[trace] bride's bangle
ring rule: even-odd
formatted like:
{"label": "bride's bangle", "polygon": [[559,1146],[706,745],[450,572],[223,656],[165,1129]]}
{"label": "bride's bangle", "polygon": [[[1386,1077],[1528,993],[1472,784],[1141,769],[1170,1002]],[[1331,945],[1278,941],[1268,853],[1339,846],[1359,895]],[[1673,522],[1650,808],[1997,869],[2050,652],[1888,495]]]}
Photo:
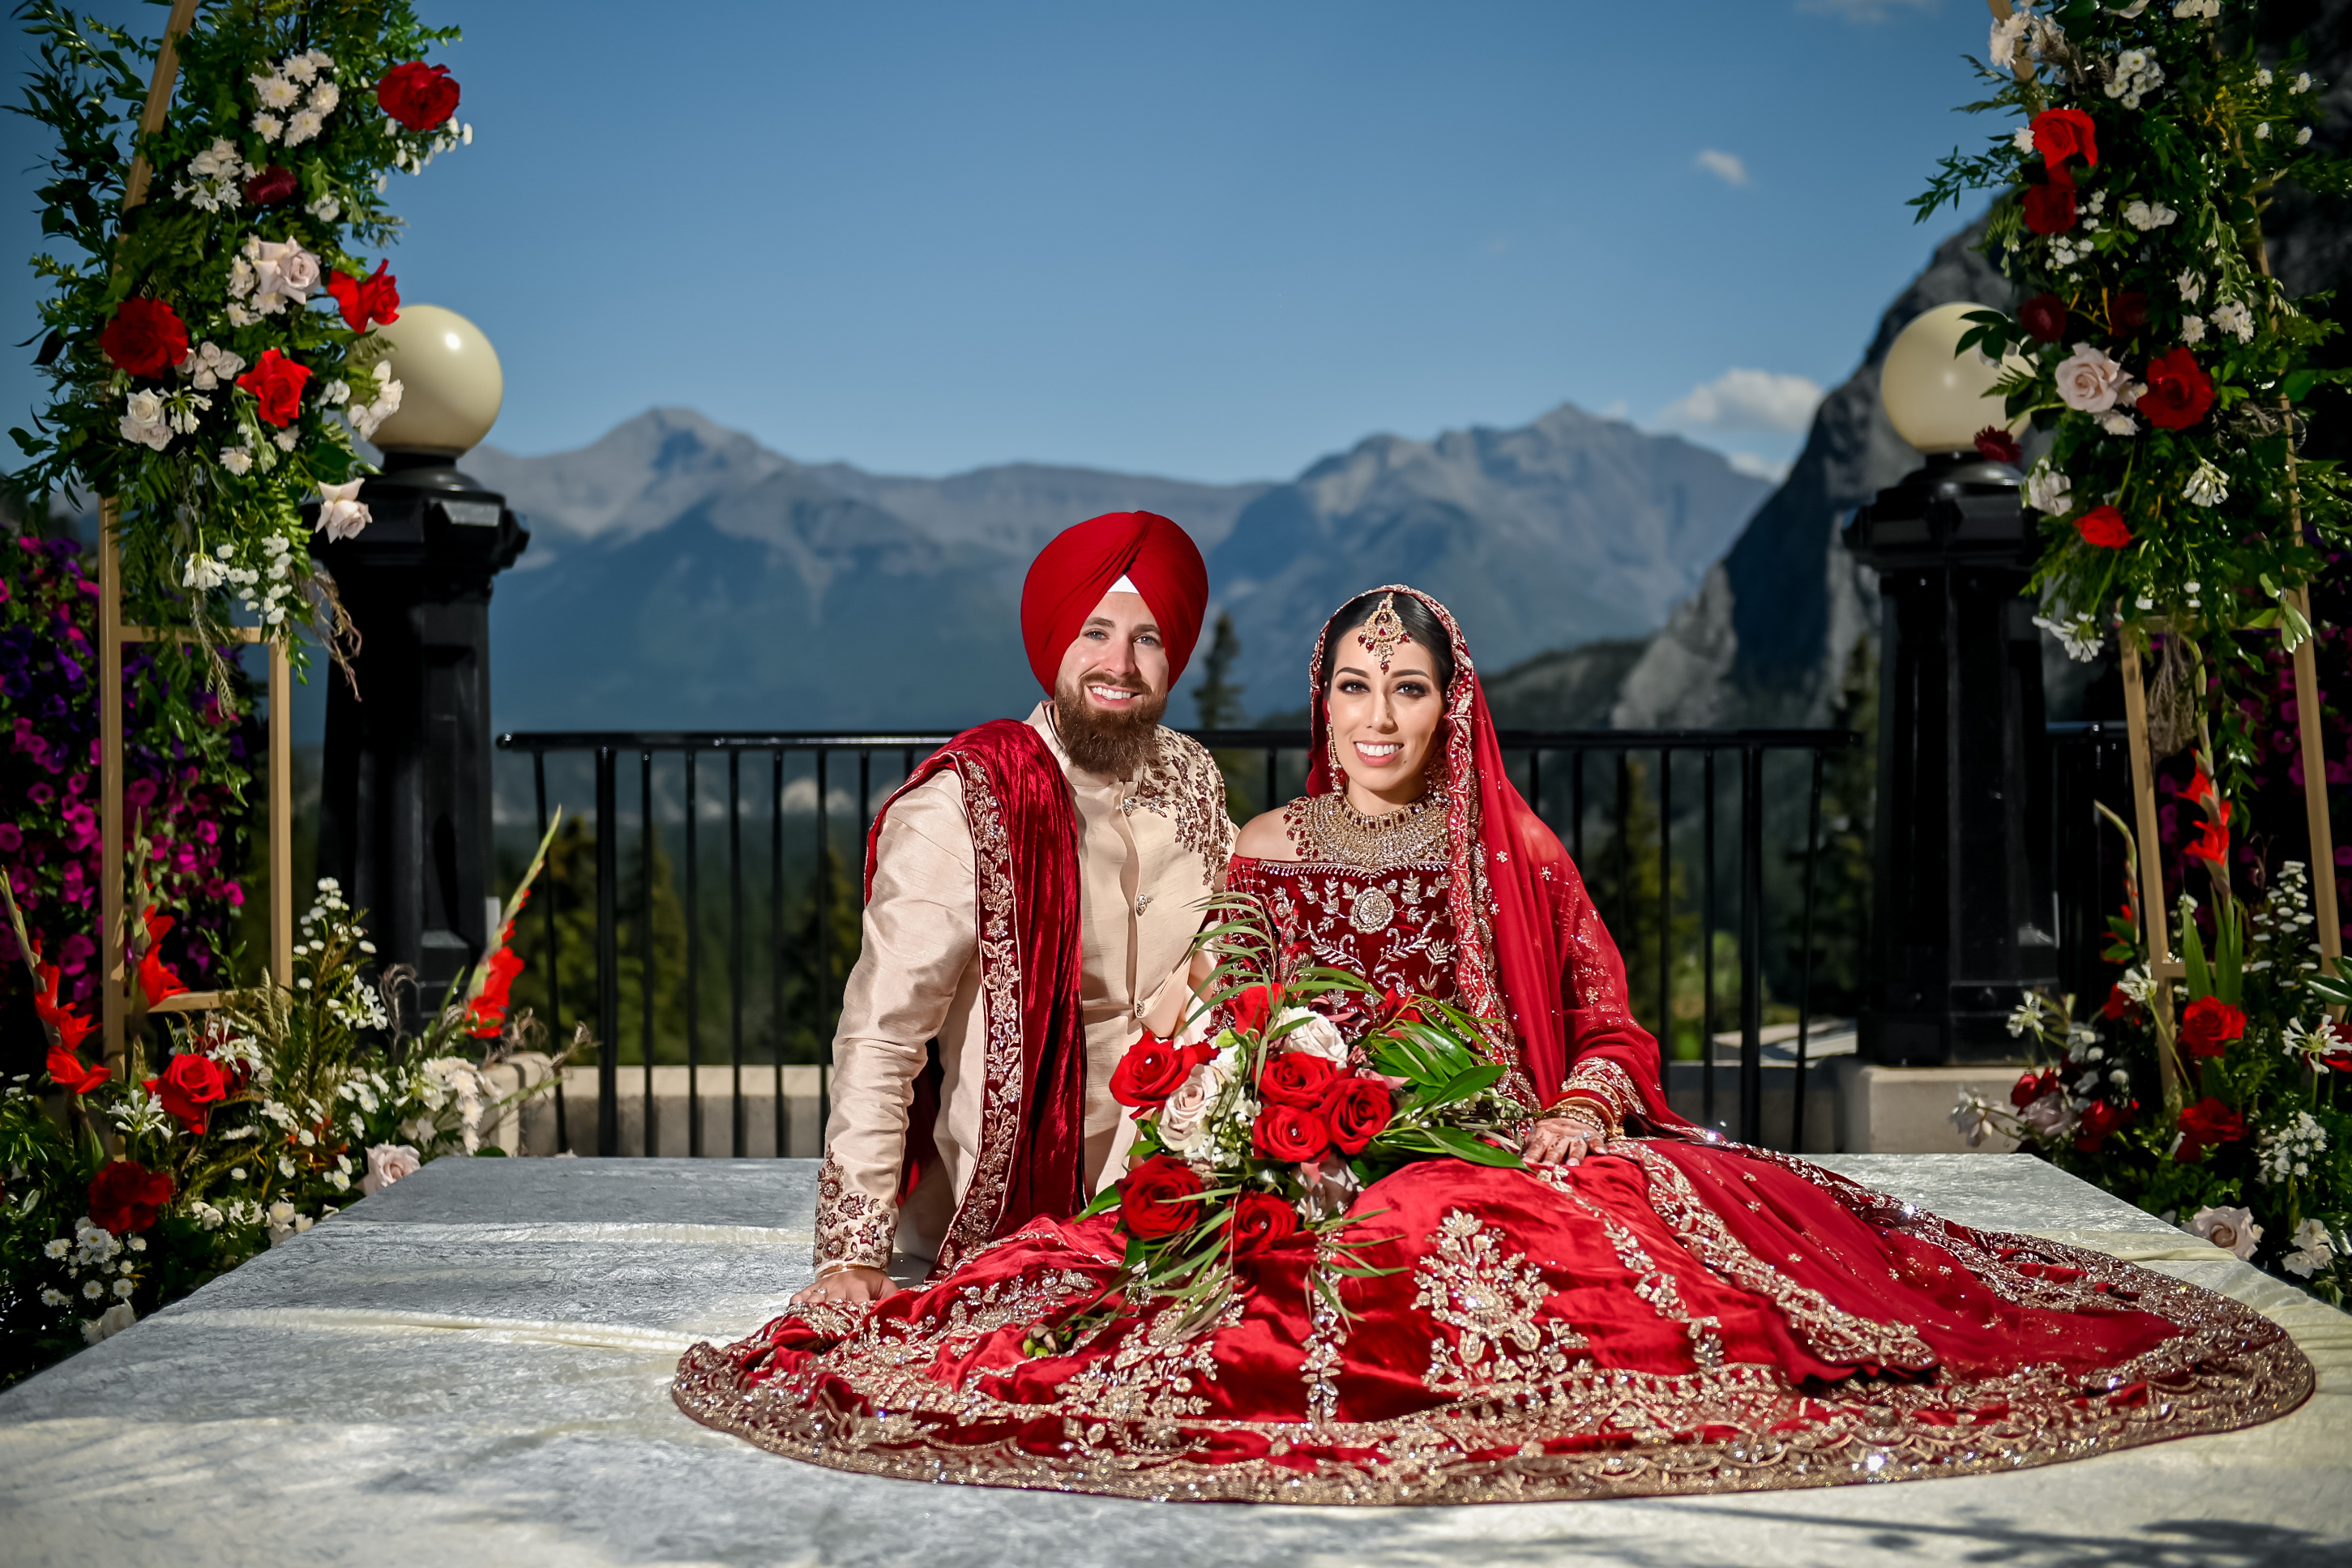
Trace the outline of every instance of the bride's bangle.
{"label": "bride's bangle", "polygon": [[1563,1097],[1546,1108],[1538,1120],[1573,1119],[1584,1122],[1593,1126],[1606,1137],[1620,1136],[1621,1127],[1609,1108],[1595,1101],[1580,1097]]}
{"label": "bride's bangle", "polygon": [[859,1268],[870,1268],[872,1265],[863,1265],[844,1260],[827,1260],[818,1267],[814,1277],[813,1282],[821,1282],[836,1275],[847,1272]]}

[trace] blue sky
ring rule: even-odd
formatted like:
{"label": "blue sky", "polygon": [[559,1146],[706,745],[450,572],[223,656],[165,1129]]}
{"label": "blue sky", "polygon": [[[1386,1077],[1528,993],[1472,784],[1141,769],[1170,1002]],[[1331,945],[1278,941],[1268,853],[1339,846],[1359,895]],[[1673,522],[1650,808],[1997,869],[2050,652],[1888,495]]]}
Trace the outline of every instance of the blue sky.
{"label": "blue sky", "polygon": [[[1566,400],[1772,464],[1794,453],[1809,392],[1849,374],[1879,312],[1958,218],[1916,226],[1905,204],[1944,151],[1993,131],[1951,110],[1978,93],[1960,53],[1983,51],[1989,15],[1976,0],[1720,0],[1701,4],[1355,3],[677,5],[422,2],[424,15],[467,31],[447,53],[477,141],[394,187],[411,230],[391,256],[404,298],[460,309],[489,333],[507,367],[507,406],[490,440],[524,454],[575,447],[652,404],[688,404],[797,458],[933,475],[1009,459],[1063,462],[1217,480],[1280,476],[1370,434],[1520,423]],[[0,247],[20,258],[36,250],[30,123],[10,117]],[[40,391],[26,349],[0,348],[0,423],[18,423]],[[12,262],[0,305],[8,346],[34,331],[29,273]],[[161,8],[102,5],[160,27]]]}

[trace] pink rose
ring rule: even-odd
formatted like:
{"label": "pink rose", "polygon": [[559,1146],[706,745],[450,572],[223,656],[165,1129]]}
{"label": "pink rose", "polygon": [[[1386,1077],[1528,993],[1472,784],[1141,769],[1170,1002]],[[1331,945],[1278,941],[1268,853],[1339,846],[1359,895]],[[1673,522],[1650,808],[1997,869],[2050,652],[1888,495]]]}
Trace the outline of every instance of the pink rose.
{"label": "pink rose", "polygon": [[420,1169],[422,1162],[417,1151],[409,1145],[378,1145],[367,1150],[367,1170],[360,1184],[362,1196],[372,1195]]}
{"label": "pink rose", "polygon": [[2086,343],[2076,343],[2075,352],[2055,368],[2056,391],[2068,408],[2089,413],[2104,413],[2113,408],[2125,383],[2122,367],[2102,350]]}

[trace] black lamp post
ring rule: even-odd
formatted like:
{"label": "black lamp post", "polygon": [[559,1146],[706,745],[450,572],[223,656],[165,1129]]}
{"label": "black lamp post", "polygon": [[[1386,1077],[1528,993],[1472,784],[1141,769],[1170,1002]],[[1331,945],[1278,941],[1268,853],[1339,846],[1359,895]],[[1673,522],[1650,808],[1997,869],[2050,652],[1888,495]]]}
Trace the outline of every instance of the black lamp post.
{"label": "black lamp post", "polygon": [[2059,984],[2040,639],[2025,589],[2035,538],[2020,501],[2020,472],[1973,449],[1975,428],[2004,423],[1998,398],[1983,397],[1996,372],[1979,355],[1952,355],[1970,305],[1953,305],[1915,320],[1889,352],[1881,393],[1891,421],[1925,455],[1925,465],[1860,509],[1843,533],[1848,549],[1879,573],[1883,606],[1876,874],[1870,976],[1858,1040],[1863,1058],[1886,1064],[1946,1064],[2015,1060],[2022,1051],[2005,1023],[2025,990]]}
{"label": "black lamp post", "polygon": [[321,874],[338,877],[352,905],[367,911],[380,964],[413,966],[418,981],[409,1029],[443,1005],[452,982],[486,950],[493,922],[488,606],[494,575],[515,560],[530,539],[500,497],[455,466],[494,421],[503,385],[495,354],[472,323],[439,308],[407,306],[384,335],[394,341],[393,374],[404,387],[401,407],[376,430],[385,470],[360,491],[372,520],[358,536],[334,542],[314,534],[313,554],[329,570],[360,637],[352,684],[330,675],[318,862]]}

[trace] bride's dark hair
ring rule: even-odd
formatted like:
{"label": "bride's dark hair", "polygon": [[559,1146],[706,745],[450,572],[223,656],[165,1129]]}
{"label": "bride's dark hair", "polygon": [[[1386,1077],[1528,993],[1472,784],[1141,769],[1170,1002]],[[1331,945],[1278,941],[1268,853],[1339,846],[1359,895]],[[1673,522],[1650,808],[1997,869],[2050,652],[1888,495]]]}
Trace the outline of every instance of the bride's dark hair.
{"label": "bride's dark hair", "polygon": [[[1441,690],[1450,686],[1455,666],[1452,640],[1445,628],[1419,599],[1401,593],[1393,595],[1393,608],[1413,643],[1431,651],[1438,666],[1435,673]],[[1335,671],[1334,649],[1340,636],[1367,623],[1390,591],[1376,589],[1349,601],[1332,619],[1324,634],[1321,648],[1321,664],[1327,689]]]}

